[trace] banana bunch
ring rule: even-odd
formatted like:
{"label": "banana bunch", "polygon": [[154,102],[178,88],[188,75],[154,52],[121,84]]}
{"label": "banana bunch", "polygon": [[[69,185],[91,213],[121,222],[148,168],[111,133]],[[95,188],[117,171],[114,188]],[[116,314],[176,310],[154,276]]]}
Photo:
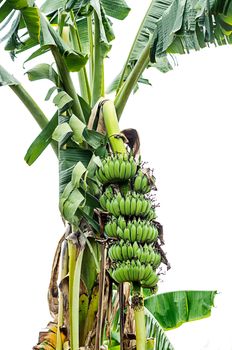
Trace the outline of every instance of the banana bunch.
{"label": "banana bunch", "polygon": [[148,220],[144,220],[140,219],[141,218],[126,221],[126,220],[122,215],[117,218],[114,217],[110,220],[109,220],[105,226],[105,232],[108,237],[117,239],[127,241],[134,243],[134,242],[143,243],[147,243],[156,242],[158,235],[158,230],[156,226]]}
{"label": "banana bunch", "polygon": [[111,261],[115,262],[120,261],[125,261],[134,259],[135,261],[138,260],[145,265],[150,264],[153,268],[157,268],[159,265],[161,261],[161,257],[159,253],[155,252],[153,247],[150,245],[145,244],[144,246],[138,244],[136,241],[132,244],[130,242],[126,242],[122,240],[121,241],[111,246],[108,251],[108,255],[111,260]]}
{"label": "banana bunch", "polygon": [[147,217],[147,216],[155,218],[154,210],[152,208],[152,202],[148,199],[146,199],[144,195],[134,192],[128,192],[124,197],[119,193],[110,198],[104,193],[100,198],[100,203],[103,209],[104,209],[116,217],[123,216],[130,216]]}
{"label": "banana bunch", "polygon": [[141,170],[139,170],[136,175],[134,179],[133,185],[133,189],[135,192],[145,194],[151,191],[153,185],[154,187],[155,185],[155,180],[154,176],[149,176]]}
{"label": "banana bunch", "polygon": [[102,161],[102,166],[97,170],[96,175],[99,181],[103,184],[124,182],[134,177],[137,171],[137,164],[133,156],[129,156],[126,152],[125,154],[117,154],[109,156]]}
{"label": "banana bunch", "polygon": [[116,263],[114,267],[110,271],[110,273],[112,277],[115,281],[119,283],[128,282],[135,282],[140,283],[142,287],[148,288],[152,288],[155,287],[158,281],[158,277],[150,263],[145,265],[138,260],[131,259],[133,260],[130,260]]}
{"label": "banana bunch", "polygon": [[119,283],[126,282],[131,282],[140,283],[141,286],[149,288],[155,287],[158,281],[158,277],[155,271],[161,262],[161,255],[154,248],[153,243],[157,240],[159,232],[158,227],[153,221],[156,217],[152,199],[149,199],[147,194],[155,187],[155,179],[149,169],[142,169],[140,160],[137,162],[134,157],[127,154],[117,154],[108,157],[102,161],[102,165],[97,171],[96,175],[98,179],[105,187],[104,193],[100,196],[99,201],[102,209],[108,213],[109,219],[105,226],[105,233],[110,240],[110,246],[108,250],[108,255],[110,262],[110,268],[109,272],[114,280]]}

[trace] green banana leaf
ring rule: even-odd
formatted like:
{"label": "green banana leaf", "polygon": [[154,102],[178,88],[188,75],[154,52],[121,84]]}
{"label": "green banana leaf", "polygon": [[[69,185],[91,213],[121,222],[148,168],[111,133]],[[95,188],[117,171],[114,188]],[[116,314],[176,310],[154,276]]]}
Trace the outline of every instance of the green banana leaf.
{"label": "green banana leaf", "polygon": [[173,68],[168,60],[168,54],[181,54],[188,53],[192,50],[199,50],[212,44],[217,45],[224,45],[232,43],[232,0],[210,0],[198,0],[194,1],[190,0],[152,0],[139,29],[136,35],[123,70],[120,75],[119,83],[117,89],[121,87],[126,78],[127,73],[135,64],[138,60],[146,46],[150,44],[150,62],[147,67],[154,66],[164,73]]}
{"label": "green banana leaf", "polygon": [[167,330],[176,328],[182,325],[183,323],[202,319],[210,316],[212,308],[214,305],[214,299],[217,292],[215,291],[177,291],[175,292],[171,292],[160,294],[154,295],[146,298],[144,302],[146,308],[155,318],[163,328],[163,329]]}

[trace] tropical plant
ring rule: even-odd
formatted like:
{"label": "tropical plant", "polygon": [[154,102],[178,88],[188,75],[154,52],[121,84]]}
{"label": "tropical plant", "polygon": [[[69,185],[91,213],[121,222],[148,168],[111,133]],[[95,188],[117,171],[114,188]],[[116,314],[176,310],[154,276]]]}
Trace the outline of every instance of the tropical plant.
{"label": "tropical plant", "polygon": [[[183,54],[193,49],[197,50],[213,44],[220,45],[232,42],[232,1],[210,0],[153,0],[150,5],[138,30],[124,66],[109,87],[105,89],[104,62],[111,48],[111,43],[114,38],[112,19],[124,20],[130,10],[125,0],[46,0],[39,9],[33,0],[0,0],[0,16],[1,30],[5,33],[1,40],[13,59],[21,53],[31,50],[26,62],[49,53],[55,63],[41,63],[26,72],[30,80],[49,79],[53,84],[45,98],[49,101],[54,93],[53,102],[58,109],[50,120],[18,80],[0,65],[0,85],[8,85],[30,112],[42,130],[26,152],[25,160],[31,166],[50,143],[59,162],[60,211],[67,230],[60,240],[55,254],[48,294],[50,312],[53,319],[46,331],[40,333],[39,342],[34,348],[47,350],[76,349],[82,347],[99,349],[103,345],[113,349],[137,348],[174,349],[163,331],[180,326],[184,322],[209,316],[216,291],[184,291],[156,294],[158,278],[156,270],[160,263],[169,266],[162,249],[162,227],[156,220],[154,196],[155,178],[143,163],[139,155],[139,138],[134,128],[121,132],[118,123],[131,92],[137,90],[140,83],[150,83],[142,75],[145,69],[153,67],[165,72],[172,68],[168,56],[176,53]],[[114,101],[106,97],[114,92]]]}

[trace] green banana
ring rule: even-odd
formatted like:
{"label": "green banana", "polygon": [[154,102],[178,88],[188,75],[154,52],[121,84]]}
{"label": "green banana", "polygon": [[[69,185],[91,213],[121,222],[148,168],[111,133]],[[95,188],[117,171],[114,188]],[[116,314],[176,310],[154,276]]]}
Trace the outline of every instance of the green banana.
{"label": "green banana", "polygon": [[125,176],[126,167],[125,162],[122,162],[120,165],[120,179],[123,180],[124,180]]}
{"label": "green banana", "polygon": [[103,167],[103,170],[102,170],[104,174],[104,176],[107,178],[108,182],[111,178],[111,176],[109,172],[109,164],[106,162]]}
{"label": "green banana", "polygon": [[106,199],[104,195],[103,195],[99,198],[99,202],[103,210],[106,210]]}
{"label": "green banana", "polygon": [[134,189],[136,192],[140,192],[142,180],[142,178],[141,174],[138,174],[135,179],[134,183],[133,187],[134,185]]}
{"label": "green banana", "polygon": [[139,198],[137,198],[136,208],[135,215],[138,216],[141,214],[142,207],[143,203],[141,199]]}
{"label": "green banana", "polygon": [[159,279],[155,272],[153,272],[150,276],[149,278],[143,280],[142,283],[143,286],[149,288],[155,287],[158,282]]}
{"label": "green banana", "polygon": [[120,211],[122,215],[125,215],[125,199],[123,197],[120,199],[119,208],[120,206]]}
{"label": "green banana", "polygon": [[141,224],[139,226],[138,224],[137,231],[137,241],[139,241],[140,242],[142,238],[143,232],[143,228]]}
{"label": "green banana", "polygon": [[132,244],[128,244],[127,249],[128,255],[128,259],[132,259],[133,257],[133,249],[131,245]]}
{"label": "green banana", "polygon": [[118,219],[118,224],[123,231],[126,227],[126,222],[123,216],[120,216]]}
{"label": "green banana", "polygon": [[125,214],[129,216],[131,212],[131,201],[130,196],[127,196],[125,200]]}
{"label": "green banana", "polygon": [[131,178],[131,163],[127,161],[125,164],[125,173],[124,180],[129,180],[127,179]]}
{"label": "green banana", "polygon": [[131,242],[135,242],[137,237],[137,230],[135,224],[133,224],[131,225],[130,234]]}
{"label": "green banana", "polygon": [[120,179],[120,163],[118,159],[117,158],[114,162],[114,172],[115,178]]}
{"label": "green banana", "polygon": [[115,199],[111,202],[111,206],[113,215],[117,217],[120,216],[120,211],[119,204],[117,199]]}
{"label": "green banana", "polygon": [[128,227],[127,226],[124,230],[124,238],[123,236],[124,240],[126,240],[130,241],[131,239],[130,235],[130,231]]}
{"label": "green banana", "polygon": [[134,177],[136,173],[137,169],[137,165],[133,157],[130,157],[131,171],[131,177]]}
{"label": "green banana", "polygon": [[148,205],[148,201],[144,198],[143,197],[142,204],[141,213],[139,213],[143,216],[145,216],[146,210],[147,212]]}
{"label": "green banana", "polygon": [[115,178],[114,167],[114,163],[113,159],[110,159],[108,163],[108,167],[109,171],[110,180],[114,180]]}
{"label": "green banana", "polygon": [[124,239],[124,235],[125,235],[123,230],[118,226],[117,229],[117,238]]}
{"label": "green banana", "polygon": [[127,244],[124,243],[122,247],[122,255],[125,262],[128,258],[127,245]]}
{"label": "green banana", "polygon": [[136,211],[137,202],[134,196],[133,198],[132,196],[131,200],[131,204],[130,211],[131,215],[135,215]]}

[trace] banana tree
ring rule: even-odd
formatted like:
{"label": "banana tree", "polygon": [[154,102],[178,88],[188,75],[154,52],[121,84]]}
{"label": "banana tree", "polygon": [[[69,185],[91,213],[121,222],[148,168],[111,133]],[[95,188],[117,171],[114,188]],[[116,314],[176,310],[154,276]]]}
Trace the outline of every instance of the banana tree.
{"label": "banana tree", "polygon": [[42,62],[26,72],[30,81],[49,79],[53,85],[47,92],[46,100],[52,99],[58,111],[49,119],[18,80],[0,65],[0,85],[8,85],[30,112],[42,130],[26,152],[25,160],[31,166],[50,143],[59,162],[59,207],[65,226],[65,232],[58,244],[54,259],[48,293],[49,307],[52,319],[45,332],[41,332],[35,349],[56,350],[66,349],[91,348],[99,349],[103,346],[113,349],[137,348],[173,349],[164,331],[179,326],[183,323],[209,316],[216,291],[184,291],[156,294],[160,263],[170,267],[162,248],[163,241],[162,226],[156,219],[154,196],[156,187],[154,175],[144,164],[139,153],[139,137],[135,129],[120,130],[119,121],[129,97],[142,83],[149,84],[148,80],[143,78],[143,72],[148,68],[154,67],[164,72],[173,69],[169,60],[170,54],[184,54],[193,49],[197,50],[213,44],[218,45],[229,44],[232,39],[232,1],[206,0],[152,0],[139,28],[124,65],[109,87],[105,87],[104,61],[110,51],[114,35],[112,21],[125,19],[131,10],[124,0],[47,0],[38,8],[33,0],[0,0],[0,24],[4,34],[1,40],[13,58],[30,49],[26,62],[39,57]]}

